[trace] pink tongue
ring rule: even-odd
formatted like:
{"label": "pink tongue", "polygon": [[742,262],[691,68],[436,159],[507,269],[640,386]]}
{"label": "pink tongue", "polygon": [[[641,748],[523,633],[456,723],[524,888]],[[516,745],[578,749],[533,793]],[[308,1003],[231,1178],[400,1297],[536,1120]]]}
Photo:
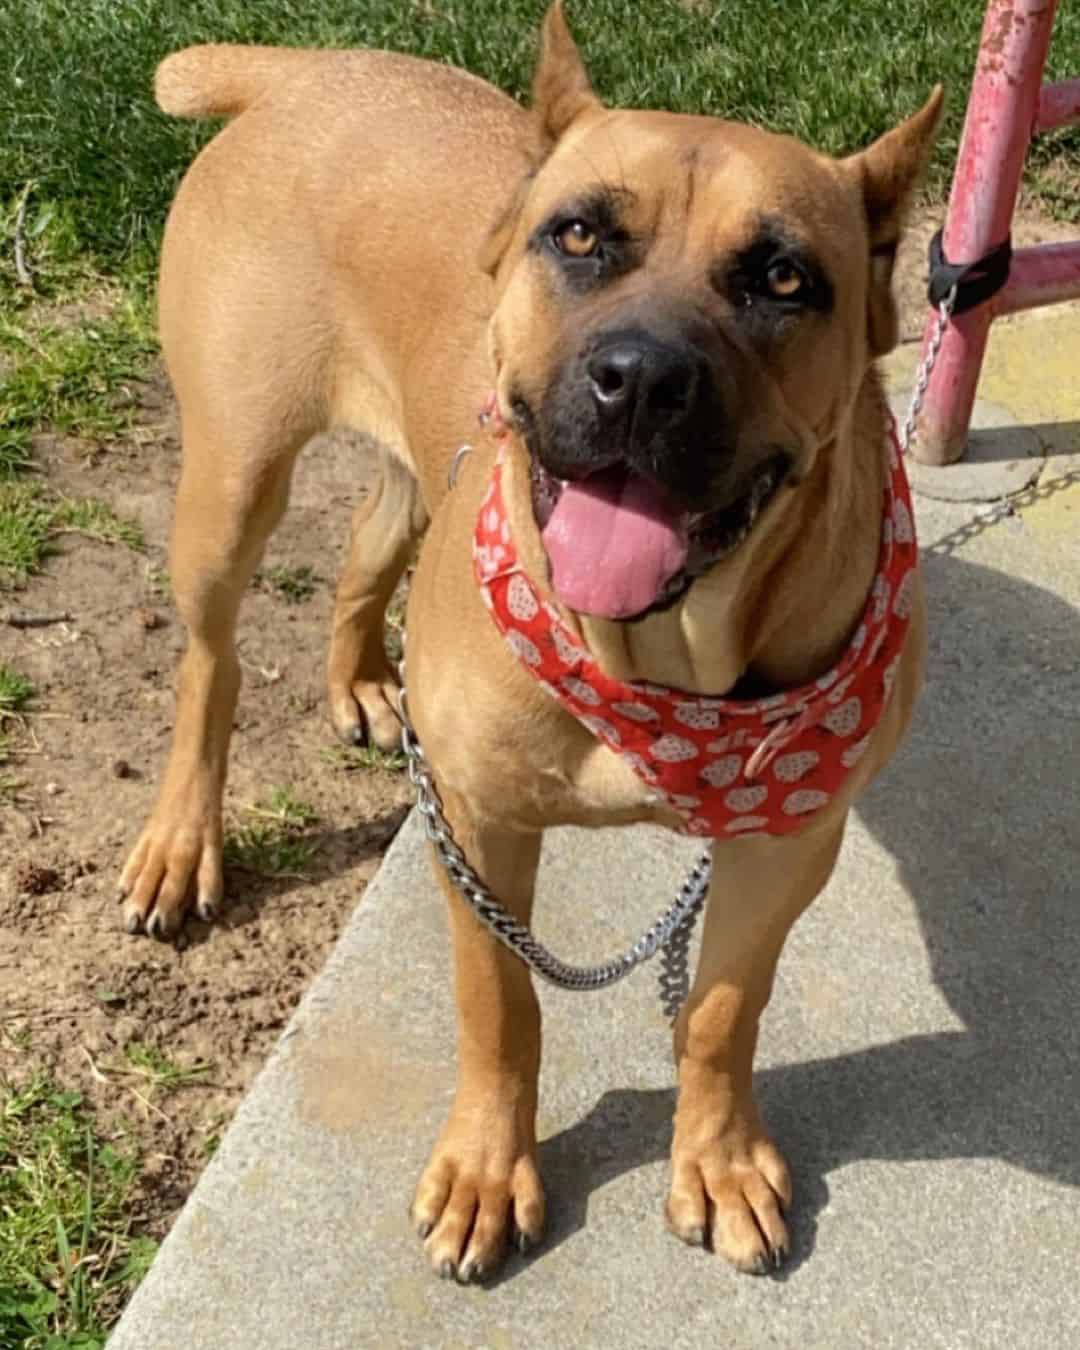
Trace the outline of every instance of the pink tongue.
{"label": "pink tongue", "polygon": [[644,611],[659,598],[668,580],[686,564],[687,544],[679,513],[663,499],[660,490],[621,468],[612,468],[580,482],[567,482],[541,537],[552,568],[552,586],[561,601],[577,612],[616,619],[629,617]]}

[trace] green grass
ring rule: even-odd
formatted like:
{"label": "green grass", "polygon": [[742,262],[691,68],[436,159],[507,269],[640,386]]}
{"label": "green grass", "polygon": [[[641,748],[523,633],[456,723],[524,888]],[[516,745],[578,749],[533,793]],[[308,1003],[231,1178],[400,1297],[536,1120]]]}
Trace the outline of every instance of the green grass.
{"label": "green grass", "polygon": [[0,479],[10,478],[28,468],[32,460],[32,436],[44,428],[99,442],[112,441],[129,428],[137,410],[133,384],[145,375],[155,348],[151,309],[145,300],[129,299],[113,305],[103,318],[81,318],[69,323],[35,323],[31,315],[0,314],[0,360],[4,376],[0,385]]}
{"label": "green grass", "polygon": [[294,828],[305,828],[317,822],[318,815],[310,804],[297,797],[290,787],[278,787],[271,790],[267,801],[248,808],[251,813],[266,818],[283,827]]}
{"label": "green grass", "polygon": [[[32,183],[29,241],[69,269],[79,257],[145,278],[150,268],[168,203],[184,167],[213,129],[170,120],[155,110],[150,91],[154,67],[165,54],[192,42],[212,40],[311,45],[384,46],[460,64],[518,95],[527,88],[542,3],[532,0],[334,0],[303,6],[295,0],[194,0],[86,0],[75,8],[66,0],[9,0],[0,10],[0,50],[9,53],[8,74],[0,83],[0,199],[8,213],[28,182]],[[646,0],[630,8],[615,0],[568,0],[568,13],[598,90],[611,102],[734,116],[800,135],[832,153],[853,149],[912,111],[937,79],[946,82],[952,94],[933,181],[940,188],[956,146],[979,35],[982,4],[913,0],[903,5],[862,0],[731,0],[719,5]],[[1080,71],[1080,7],[1063,5],[1057,19],[1048,75],[1056,79]],[[1080,158],[1080,133],[1071,130],[1040,141],[1033,155],[1035,169],[1064,154],[1075,168]],[[1078,209],[1063,185],[1051,202],[1065,212]],[[10,270],[10,248],[4,239],[0,252]]]}
{"label": "green grass", "polygon": [[323,750],[320,756],[324,762],[333,767],[348,772],[359,770],[374,770],[388,772],[402,772],[407,766],[406,756],[400,751],[385,751],[375,746],[335,746]]}
{"label": "green grass", "polygon": [[137,521],[119,516],[107,503],[95,498],[65,499],[55,509],[52,519],[54,533],[77,533],[107,544],[119,544],[140,552],[145,543],[142,527]]}
{"label": "green grass", "polygon": [[0,482],[0,590],[20,586],[39,569],[44,559],[52,549],[51,542],[52,513],[36,482]]}
{"label": "green grass", "polygon": [[144,545],[143,531],[138,522],[118,515],[107,503],[95,498],[52,498],[37,479],[0,483],[0,592],[18,588],[40,570],[45,559],[56,550],[55,539],[61,535],[74,533],[108,544],[119,544],[140,552]]}
{"label": "green grass", "polygon": [[0,295],[9,314],[30,309],[40,299],[86,297],[100,288],[100,269],[95,258],[85,248],[72,206],[38,199],[38,183],[32,178],[20,188],[19,198],[26,194],[26,212],[23,231],[25,249],[32,264],[33,284],[30,289],[16,285],[13,262],[15,223],[20,203],[18,199],[0,197],[0,240],[12,253],[0,268]]}
{"label": "green grass", "polygon": [[[107,308],[103,316],[41,319],[37,301],[27,307],[6,309],[4,289],[0,285],[0,590],[18,587],[40,569],[59,533],[79,533],[106,543],[142,550],[143,534],[139,523],[123,518],[97,498],[54,500],[30,473],[34,468],[33,437],[45,429],[104,445],[126,433],[138,413],[136,386],[149,370],[155,347],[151,307],[140,291],[125,299],[93,297]],[[78,295],[78,288],[70,278],[70,295]]]}
{"label": "green grass", "polygon": [[167,600],[171,597],[171,579],[167,570],[148,561],[144,571],[144,578],[147,591],[154,599]]}
{"label": "green grass", "polygon": [[211,1114],[204,1124],[204,1131],[200,1149],[204,1157],[208,1159],[214,1156],[220,1144],[223,1134],[223,1129],[229,1118],[229,1111],[217,1110]]}
{"label": "green grass", "polygon": [[79,1093],[61,1091],[41,1074],[19,1086],[0,1075],[0,1350],[99,1350],[121,1307],[147,1270],[156,1248],[150,1239],[131,1235],[129,1218],[137,1180],[137,1158],[96,1135]]}
{"label": "green grass", "polygon": [[203,1082],[214,1066],[207,1062],[200,1061],[188,1066],[181,1065],[173,1060],[157,1046],[140,1042],[131,1042],[125,1047],[124,1054],[134,1071],[147,1082],[148,1086],[161,1093],[166,1094]]}
{"label": "green grass", "polygon": [[30,679],[0,662],[0,723],[5,714],[17,713],[26,707],[34,695],[34,687]]}
{"label": "green grass", "polygon": [[224,862],[236,868],[267,878],[285,878],[308,879],[307,869],[318,843],[305,834],[319,819],[311,805],[298,798],[289,787],[279,787],[272,790],[267,800],[245,808],[246,814],[254,818],[226,834],[224,845]]}
{"label": "green grass", "polygon": [[[13,755],[19,752],[8,732],[7,723],[27,708],[36,693],[33,683],[19,672],[0,662],[0,767],[9,763]],[[0,800],[14,797],[18,791],[20,784],[7,773],[0,775]]]}
{"label": "green grass", "polygon": [[256,581],[268,587],[291,604],[298,604],[307,600],[314,594],[317,584],[321,579],[311,567],[306,565],[291,567],[284,565],[276,565],[256,572]]}

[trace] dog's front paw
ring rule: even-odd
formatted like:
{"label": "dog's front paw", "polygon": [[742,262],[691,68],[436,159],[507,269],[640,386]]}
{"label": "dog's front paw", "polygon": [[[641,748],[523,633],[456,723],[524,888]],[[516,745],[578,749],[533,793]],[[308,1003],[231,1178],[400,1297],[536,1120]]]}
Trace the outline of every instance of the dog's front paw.
{"label": "dog's front paw", "polygon": [[465,1283],[486,1279],[500,1265],[509,1244],[524,1253],[536,1245],[543,1231],[545,1201],[535,1157],[535,1145],[512,1119],[502,1122],[476,1118],[468,1125],[450,1119],[417,1186],[411,1216],[433,1267],[438,1275]]}
{"label": "dog's front paw", "polygon": [[223,898],[222,831],[219,805],[194,792],[180,805],[172,795],[164,796],[128,858],[119,883],[120,894],[125,900],[124,925],[129,934],[144,930],[152,936],[169,937],[177,933],[193,900],[199,917],[210,922],[219,912]]}
{"label": "dog's front paw", "polygon": [[680,1238],[691,1245],[709,1245],[741,1271],[760,1275],[781,1264],[788,1253],[789,1238],[783,1215],[791,1200],[791,1180],[785,1161],[773,1143],[760,1131],[747,1131],[733,1125],[717,1136],[681,1144],[677,1136],[672,1152],[673,1181],[665,1212],[669,1228]]}

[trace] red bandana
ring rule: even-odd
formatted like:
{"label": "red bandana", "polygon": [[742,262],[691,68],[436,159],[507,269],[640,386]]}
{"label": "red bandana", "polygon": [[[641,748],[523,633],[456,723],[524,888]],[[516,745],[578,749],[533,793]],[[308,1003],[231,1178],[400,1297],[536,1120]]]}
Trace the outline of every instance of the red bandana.
{"label": "red bandana", "polygon": [[685,832],[699,836],[780,835],[797,831],[833,797],[864,753],[890,693],[908,629],[916,582],[917,552],[911,498],[894,428],[890,421],[879,563],[863,616],[843,656],[830,671],[811,684],[758,700],[703,697],[652,684],[625,684],[606,675],[521,568],[514,547],[502,494],[503,448],[499,452],[477,522],[473,545],[474,568],[484,601],[514,654],[547,692],[639,774],[683,819]]}

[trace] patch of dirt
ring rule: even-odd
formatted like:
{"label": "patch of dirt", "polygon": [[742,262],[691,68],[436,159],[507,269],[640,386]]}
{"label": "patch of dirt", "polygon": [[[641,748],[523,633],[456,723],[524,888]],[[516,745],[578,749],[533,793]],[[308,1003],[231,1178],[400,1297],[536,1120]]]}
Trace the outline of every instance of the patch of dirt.
{"label": "patch of dirt", "polygon": [[[133,1133],[145,1160],[139,1229],[161,1236],[191,1187],[222,1129],[358,901],[412,799],[404,774],[383,769],[346,770],[322,757],[336,746],[325,707],[324,669],[332,596],[352,511],[364,490],[364,452],[342,439],[326,439],[308,449],[297,471],[290,511],[270,546],[265,565],[307,566],[320,578],[309,600],[292,605],[269,587],[252,587],[241,613],[240,651],[245,677],[233,741],[225,822],[243,824],[243,808],[283,785],[319,814],[306,836],[318,844],[303,880],[229,872],[226,915],[214,928],[191,921],[177,947],[124,934],[115,886],[124,859],[150,810],[173,728],[173,681],[184,633],[162,580],[179,458],[175,408],[161,373],[141,393],[142,416],[134,433],[103,453],[71,439],[38,436],[36,453],[51,490],[104,499],[114,510],[141,522],[148,543],[144,554],[65,534],[43,573],[1,607],[42,614],[71,613],[73,621],[35,629],[0,628],[0,659],[34,681],[36,710],[5,728],[24,751],[0,772],[17,785],[0,794],[0,1071],[20,1076],[39,1066],[88,1098],[105,1131]],[[199,1062],[212,1067],[195,1081],[170,1091],[135,1071],[125,1049],[151,1045],[182,1068]]]}

